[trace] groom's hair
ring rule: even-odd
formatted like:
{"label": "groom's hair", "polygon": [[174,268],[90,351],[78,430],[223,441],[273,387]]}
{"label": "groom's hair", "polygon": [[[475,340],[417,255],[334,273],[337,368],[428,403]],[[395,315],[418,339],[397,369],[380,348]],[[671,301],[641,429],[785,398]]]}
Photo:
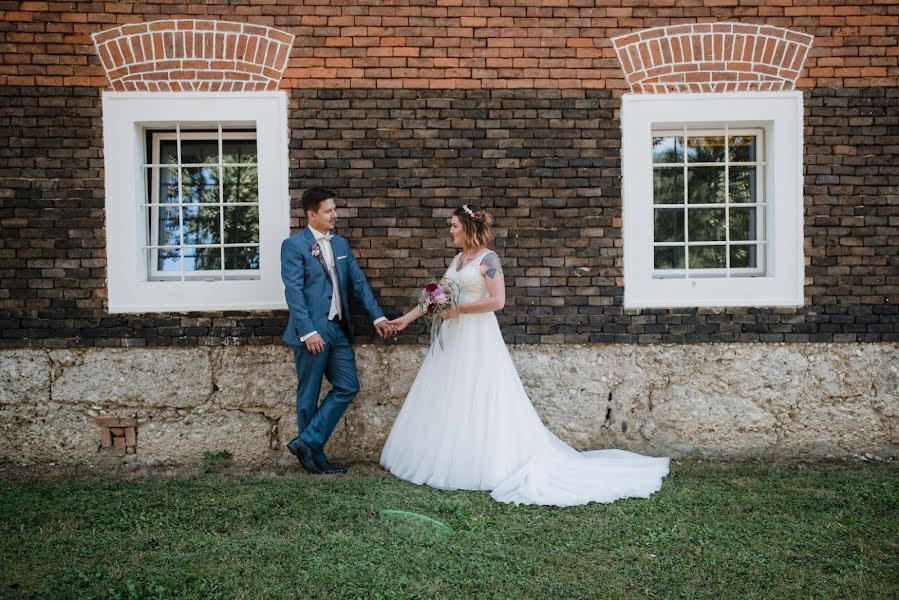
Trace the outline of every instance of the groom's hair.
{"label": "groom's hair", "polygon": [[336,194],[332,191],[322,187],[313,187],[308,189],[303,193],[301,201],[304,215],[309,211],[317,212],[321,203],[326,200],[335,198]]}

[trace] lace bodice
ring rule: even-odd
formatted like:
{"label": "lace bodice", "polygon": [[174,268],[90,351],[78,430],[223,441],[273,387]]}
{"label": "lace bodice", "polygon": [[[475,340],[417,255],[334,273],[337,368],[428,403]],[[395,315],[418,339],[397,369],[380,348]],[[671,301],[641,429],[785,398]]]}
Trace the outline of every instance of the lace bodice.
{"label": "lace bodice", "polygon": [[458,303],[463,304],[477,301],[487,297],[488,293],[486,282],[480,271],[481,260],[492,250],[486,250],[461,268],[456,270],[461,258],[461,253],[455,256],[443,277],[453,281],[458,285],[460,296]]}

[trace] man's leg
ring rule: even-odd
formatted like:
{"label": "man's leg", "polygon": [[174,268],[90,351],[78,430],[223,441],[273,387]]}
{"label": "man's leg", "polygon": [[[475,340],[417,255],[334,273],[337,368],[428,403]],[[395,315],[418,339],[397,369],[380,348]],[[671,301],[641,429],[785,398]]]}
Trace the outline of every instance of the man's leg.
{"label": "man's leg", "polygon": [[312,420],[316,410],[321,389],[321,385],[328,361],[328,356],[331,350],[330,345],[326,343],[324,350],[318,354],[312,354],[303,346],[293,346],[297,379],[296,408],[298,436],[302,437],[309,424]]}
{"label": "man's leg", "polygon": [[347,408],[359,391],[359,383],[356,369],[355,354],[346,335],[340,326],[333,322],[329,322],[326,344],[330,343],[331,347],[327,357],[324,373],[332,387],[315,412],[301,437],[311,447],[320,451],[324,446]]}

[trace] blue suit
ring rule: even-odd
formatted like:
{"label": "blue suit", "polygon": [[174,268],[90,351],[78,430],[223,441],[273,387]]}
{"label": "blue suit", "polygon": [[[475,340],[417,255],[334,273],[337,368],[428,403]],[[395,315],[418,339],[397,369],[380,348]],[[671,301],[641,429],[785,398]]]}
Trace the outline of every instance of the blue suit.
{"label": "blue suit", "polygon": [[[289,310],[289,321],[282,340],[293,347],[298,383],[296,397],[298,432],[304,442],[317,451],[321,451],[348,406],[360,389],[352,343],[352,326],[350,321],[349,299],[350,293],[359,300],[373,321],[384,316],[345,239],[335,235],[331,241],[340,292],[343,319],[327,320],[333,292],[332,280],[323,262],[324,256],[314,257],[311,250],[316,241],[311,229],[307,227],[283,242],[281,248],[281,274],[285,287],[285,295]],[[318,354],[310,353],[300,338],[316,330],[324,340],[324,350]],[[323,375],[333,386],[319,406],[318,401]]]}

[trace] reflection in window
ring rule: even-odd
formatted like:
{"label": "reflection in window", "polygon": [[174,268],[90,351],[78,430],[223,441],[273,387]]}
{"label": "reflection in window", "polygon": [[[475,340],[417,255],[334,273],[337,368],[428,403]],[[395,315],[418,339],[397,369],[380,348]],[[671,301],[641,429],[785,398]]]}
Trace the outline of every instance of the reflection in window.
{"label": "reflection in window", "polygon": [[755,276],[764,274],[762,257],[765,243],[763,214],[765,207],[761,182],[765,164],[760,158],[764,156],[762,131],[754,129],[734,129],[727,126],[719,130],[654,131],[652,140],[654,236],[654,277]]}
{"label": "reflection in window", "polygon": [[259,232],[258,161],[255,130],[226,129],[221,123],[206,129],[187,129],[177,125],[174,130],[147,132],[147,155],[149,159],[146,164],[148,201],[145,205],[148,226],[146,250],[152,279],[171,280],[203,279],[257,279],[259,270]]}

